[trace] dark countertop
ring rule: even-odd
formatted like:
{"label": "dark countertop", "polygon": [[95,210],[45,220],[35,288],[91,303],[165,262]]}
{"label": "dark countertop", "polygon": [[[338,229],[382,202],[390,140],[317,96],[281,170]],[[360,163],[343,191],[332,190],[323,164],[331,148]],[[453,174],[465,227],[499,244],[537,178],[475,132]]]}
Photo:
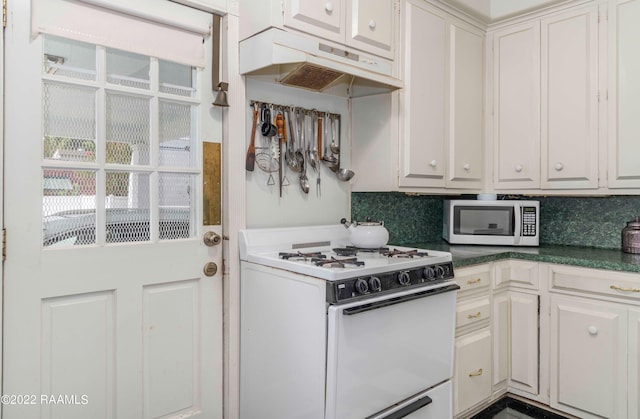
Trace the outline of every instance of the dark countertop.
{"label": "dark countertop", "polygon": [[454,267],[461,267],[512,258],[517,259],[549,263],[570,265],[591,268],[640,273],[640,254],[628,254],[618,250],[603,249],[571,246],[543,245],[536,247],[518,247],[496,246],[466,245],[450,245],[444,241],[436,242],[412,243],[404,246],[452,252]]}

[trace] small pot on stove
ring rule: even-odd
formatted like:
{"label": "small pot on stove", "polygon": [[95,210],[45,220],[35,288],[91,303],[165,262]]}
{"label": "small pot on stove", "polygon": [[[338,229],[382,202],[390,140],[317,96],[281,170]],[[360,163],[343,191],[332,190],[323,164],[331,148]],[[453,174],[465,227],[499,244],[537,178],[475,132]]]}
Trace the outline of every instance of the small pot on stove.
{"label": "small pot on stove", "polygon": [[384,247],[387,243],[389,238],[389,234],[382,221],[374,221],[369,218],[364,222],[359,222],[354,220],[350,222],[343,218],[341,222],[350,232],[350,241],[353,246],[370,249]]}
{"label": "small pot on stove", "polygon": [[634,220],[628,221],[626,227],[623,228],[621,235],[621,239],[622,243],[621,248],[623,252],[628,253],[640,254],[640,216],[636,216]]}

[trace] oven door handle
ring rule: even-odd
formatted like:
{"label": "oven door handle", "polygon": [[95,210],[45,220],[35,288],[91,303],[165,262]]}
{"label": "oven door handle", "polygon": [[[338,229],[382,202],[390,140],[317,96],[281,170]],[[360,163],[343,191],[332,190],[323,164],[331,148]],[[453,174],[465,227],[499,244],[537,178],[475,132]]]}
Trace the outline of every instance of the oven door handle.
{"label": "oven door handle", "polygon": [[456,284],[451,284],[446,286],[427,290],[402,296],[356,306],[347,308],[342,311],[344,315],[352,315],[385,307],[431,296],[460,289],[460,287]]}
{"label": "oven door handle", "polygon": [[[387,416],[384,416],[383,419],[398,419],[403,418],[410,414],[415,412],[432,403],[433,401],[427,394],[409,404],[394,412]],[[365,419],[369,419],[375,417],[380,417],[376,414]]]}

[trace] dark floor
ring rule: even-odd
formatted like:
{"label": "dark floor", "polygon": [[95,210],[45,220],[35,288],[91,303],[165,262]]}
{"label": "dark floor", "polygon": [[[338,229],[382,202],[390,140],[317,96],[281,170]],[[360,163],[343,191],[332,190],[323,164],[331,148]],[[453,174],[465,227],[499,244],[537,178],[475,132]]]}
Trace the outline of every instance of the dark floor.
{"label": "dark floor", "polygon": [[523,402],[509,397],[505,397],[497,401],[481,412],[472,417],[471,419],[550,419],[565,419],[564,417],[547,411],[534,406],[529,405]]}

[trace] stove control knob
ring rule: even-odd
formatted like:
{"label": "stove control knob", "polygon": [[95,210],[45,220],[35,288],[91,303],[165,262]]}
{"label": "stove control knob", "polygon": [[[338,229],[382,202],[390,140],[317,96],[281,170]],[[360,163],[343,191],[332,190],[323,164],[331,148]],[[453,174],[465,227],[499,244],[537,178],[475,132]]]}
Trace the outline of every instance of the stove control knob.
{"label": "stove control knob", "polygon": [[378,292],[382,290],[382,286],[380,278],[375,276],[373,276],[369,278],[369,288],[374,292]]}
{"label": "stove control knob", "polygon": [[362,278],[358,278],[355,282],[354,286],[357,293],[362,294],[364,294],[368,292],[369,288],[368,284],[366,280]]}
{"label": "stove control knob", "polygon": [[397,276],[398,280],[398,282],[402,285],[409,285],[411,281],[410,276],[408,271],[401,271],[403,272],[399,272]]}
{"label": "stove control knob", "polygon": [[441,266],[436,266],[435,268],[436,276],[439,278],[443,278],[445,274],[445,269]]}
{"label": "stove control knob", "polygon": [[436,275],[436,273],[433,267],[425,267],[423,271],[423,277],[428,280],[434,280]]}

